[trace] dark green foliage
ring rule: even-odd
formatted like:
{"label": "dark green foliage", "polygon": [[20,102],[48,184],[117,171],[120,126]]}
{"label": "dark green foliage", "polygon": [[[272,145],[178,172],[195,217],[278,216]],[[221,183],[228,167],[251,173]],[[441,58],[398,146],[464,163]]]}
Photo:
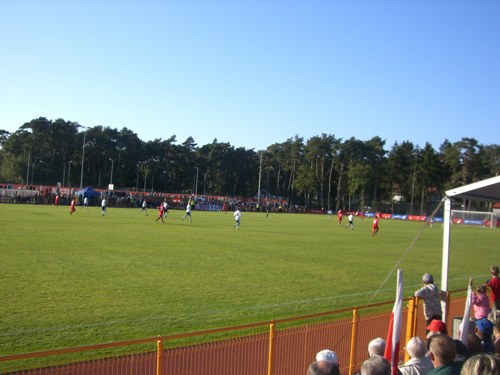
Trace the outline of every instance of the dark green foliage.
{"label": "dark green foliage", "polygon": [[[76,123],[58,119],[54,121],[41,117],[24,124],[13,134],[0,130],[0,181],[33,185],[55,185],[60,182],[63,186],[105,188],[112,182],[117,189],[206,194],[224,196],[255,197],[259,195],[263,198],[284,197],[292,204],[314,209],[332,210],[343,209],[360,210],[366,208],[395,211],[407,214],[429,214],[445,190],[494,176],[500,172],[500,149],[498,145],[480,145],[474,138],[464,138],[454,143],[445,140],[437,152],[428,143],[421,148],[410,141],[393,144],[390,150],[385,150],[385,141],[376,136],[366,142],[353,137],[345,141],[327,133],[305,140],[297,136],[282,143],[273,144],[261,151],[235,147],[227,143],[219,143],[216,138],[211,144],[199,146],[192,137],[179,144],[175,135],[165,140],[160,139],[144,142],[132,131],[126,128],[120,130],[102,126],[86,128]],[[404,207],[394,207],[395,202],[404,203]],[[474,209],[488,209],[483,205]]]}

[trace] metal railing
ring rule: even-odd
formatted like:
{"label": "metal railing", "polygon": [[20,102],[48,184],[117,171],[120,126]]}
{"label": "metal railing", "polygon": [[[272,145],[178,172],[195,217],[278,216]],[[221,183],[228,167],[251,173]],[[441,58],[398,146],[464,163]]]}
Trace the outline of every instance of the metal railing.
{"label": "metal railing", "polygon": [[[182,375],[186,374],[221,375],[245,374],[252,375],[303,375],[319,350],[327,348],[337,351],[341,373],[352,375],[366,358],[368,343],[375,337],[386,337],[393,301],[363,306],[265,322],[173,335],[78,347],[12,355],[0,357],[0,363],[3,373],[52,375],[73,374],[121,374]],[[98,354],[92,359],[69,364],[47,365],[37,369],[19,370],[26,360],[54,357],[54,363],[63,363],[65,355],[123,347],[132,347],[136,345],[148,345],[152,348],[142,353],[104,358]],[[401,342],[405,342],[414,336],[425,337],[425,320],[423,316],[422,305],[416,298],[409,298],[403,312]],[[447,293],[447,322],[454,316],[460,316],[464,313],[465,297],[464,289]],[[32,362],[29,367],[41,367],[40,363]],[[400,358],[404,357],[402,344]]]}

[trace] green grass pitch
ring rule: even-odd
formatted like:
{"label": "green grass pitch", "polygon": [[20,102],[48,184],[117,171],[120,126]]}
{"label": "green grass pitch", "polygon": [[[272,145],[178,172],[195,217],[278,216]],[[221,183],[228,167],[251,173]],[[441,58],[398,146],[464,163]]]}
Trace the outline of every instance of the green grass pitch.
{"label": "green grass pitch", "polygon": [[[400,265],[404,272],[405,296],[409,296],[420,286],[422,273],[432,272],[439,285],[441,272],[442,226],[437,224],[422,231],[423,223],[381,220],[379,235],[371,237],[371,220],[355,218],[355,230],[338,227],[336,216],[287,214],[243,213],[240,230],[235,230],[232,213],[193,211],[193,223],[182,219],[183,211],[171,210],[165,224],[155,222],[157,211],[150,209],[148,217],[134,209],[109,208],[106,216],[101,218],[99,206],[87,210],[80,208],[70,217],[68,207],[2,204],[0,208],[0,301],[0,355],[5,355],[173,334],[309,314],[394,299],[395,272],[382,284],[414,240],[419,237]],[[451,232],[449,290],[466,288],[469,276],[483,283],[491,265],[500,263],[498,250],[500,231],[494,229],[453,226]]]}

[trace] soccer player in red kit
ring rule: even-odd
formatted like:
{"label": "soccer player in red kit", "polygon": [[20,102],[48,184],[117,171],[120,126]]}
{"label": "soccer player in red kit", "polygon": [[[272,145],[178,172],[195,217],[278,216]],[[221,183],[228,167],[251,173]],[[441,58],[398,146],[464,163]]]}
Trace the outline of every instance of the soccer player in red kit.
{"label": "soccer player in red kit", "polygon": [[165,210],[165,206],[162,204],[161,203],[158,207],[158,216],[156,220],[156,223],[160,218],[163,223],[164,223],[164,218],[163,218]]}
{"label": "soccer player in red kit", "polygon": [[379,221],[378,215],[374,218],[372,226],[372,236],[373,236],[378,233],[379,229],[378,225]]}
{"label": "soccer player in red kit", "polygon": [[342,210],[339,209],[337,213],[338,215],[338,226],[340,226],[342,222],[343,217],[343,213]]}
{"label": "soccer player in red kit", "polygon": [[74,197],[71,201],[70,208],[70,214],[71,216],[73,212],[75,212],[76,199]]}

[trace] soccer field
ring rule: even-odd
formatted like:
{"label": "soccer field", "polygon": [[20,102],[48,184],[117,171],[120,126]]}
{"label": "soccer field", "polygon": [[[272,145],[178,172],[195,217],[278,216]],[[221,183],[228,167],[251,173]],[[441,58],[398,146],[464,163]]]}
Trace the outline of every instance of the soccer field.
{"label": "soccer field", "polygon": [[[2,204],[0,208],[1,301],[0,318],[0,355],[37,351],[194,331],[301,315],[394,299],[395,273],[390,274],[399,260],[404,273],[405,296],[410,296],[420,285],[423,272],[433,273],[439,285],[441,272],[442,228],[440,224],[424,229],[424,223],[381,220],[379,235],[371,237],[371,220],[355,218],[355,230],[338,227],[336,216],[287,214],[243,213],[240,230],[233,229],[234,219],[231,213],[193,211],[193,223],[182,219],[183,211],[171,210],[165,224],[155,222],[157,212],[149,209],[149,217],[135,209],[109,208],[106,216],[101,217],[99,207],[91,207],[88,211],[80,208],[70,217],[68,207]],[[466,288],[469,276],[485,281],[490,265],[499,263],[497,246],[500,242],[500,230],[485,228],[453,227],[451,231],[449,290]]]}

